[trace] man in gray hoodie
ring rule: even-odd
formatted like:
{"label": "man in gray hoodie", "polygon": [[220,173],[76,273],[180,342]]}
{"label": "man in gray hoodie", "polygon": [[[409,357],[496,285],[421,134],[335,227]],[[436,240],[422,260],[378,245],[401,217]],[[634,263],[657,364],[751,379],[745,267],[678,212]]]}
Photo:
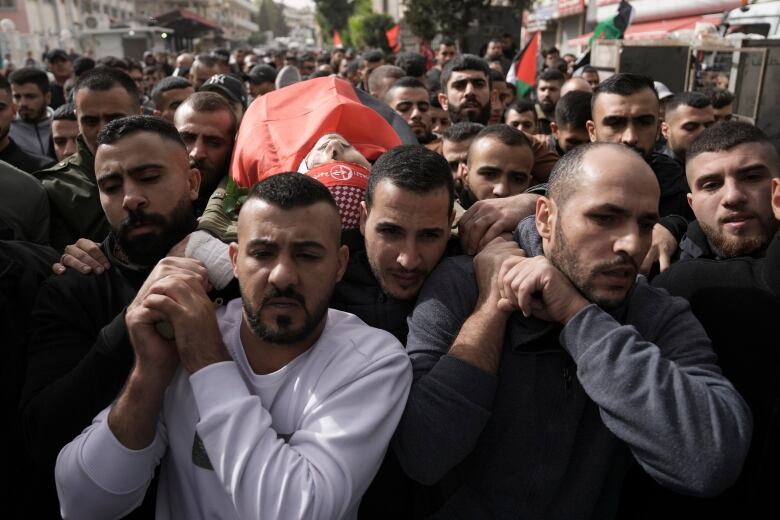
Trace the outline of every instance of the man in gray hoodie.
{"label": "man in gray hoodie", "polygon": [[53,149],[51,130],[53,111],[49,106],[51,100],[50,83],[46,73],[35,67],[26,67],[14,71],[9,77],[18,114],[11,127],[10,136],[24,151],[33,154],[52,157],[52,162],[57,159]]}
{"label": "man in gray hoodie", "polygon": [[402,466],[413,479],[439,487],[430,509],[420,513],[437,518],[611,518],[616,514],[623,477],[634,461],[665,487],[703,497],[721,492],[738,477],[753,430],[749,408],[718,368],[708,337],[686,301],[649,286],[637,273],[652,240],[652,229],[658,219],[659,185],[649,165],[635,152],[621,145],[601,143],[577,147],[555,164],[547,196],[538,200],[535,215],[520,222],[514,240],[497,239],[476,256],[445,259],[426,281],[409,321],[407,349],[413,363],[414,383],[393,444]]}

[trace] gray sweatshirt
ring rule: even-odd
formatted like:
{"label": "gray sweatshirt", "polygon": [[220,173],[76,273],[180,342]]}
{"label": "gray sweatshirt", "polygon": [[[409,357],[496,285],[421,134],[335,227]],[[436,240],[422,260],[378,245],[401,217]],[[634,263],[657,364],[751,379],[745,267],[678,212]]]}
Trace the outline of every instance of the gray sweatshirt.
{"label": "gray sweatshirt", "polygon": [[[734,482],[740,472],[753,430],[749,408],[720,370],[706,334],[685,300],[648,286],[642,277],[622,306],[608,313],[594,304],[583,309],[565,327],[513,313],[504,332],[500,365],[497,375],[487,373],[447,353],[464,321],[473,311],[478,294],[471,257],[445,259],[427,280],[409,322],[407,349],[413,363],[414,381],[393,445],[405,472],[423,484],[437,484],[438,499],[430,512],[434,518],[611,518],[616,514],[622,482],[629,465],[635,460],[658,482],[678,492],[702,496],[716,495]],[[521,222],[515,237],[529,255],[541,255],[541,242],[531,219]]]}
{"label": "gray sweatshirt", "polygon": [[46,117],[36,123],[32,123],[25,121],[18,117],[12,121],[9,134],[15,143],[26,152],[37,155],[49,156],[56,159],[52,146],[52,123],[53,111],[50,107],[46,107]]}

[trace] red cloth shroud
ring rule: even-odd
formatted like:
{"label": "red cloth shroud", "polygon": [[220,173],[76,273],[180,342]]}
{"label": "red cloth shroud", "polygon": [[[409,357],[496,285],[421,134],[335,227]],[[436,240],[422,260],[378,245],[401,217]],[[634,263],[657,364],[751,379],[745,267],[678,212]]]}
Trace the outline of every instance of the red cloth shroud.
{"label": "red cloth shroud", "polygon": [[370,161],[374,161],[384,152],[401,144],[401,140],[386,120],[375,111],[361,103],[350,84],[346,81],[335,77],[323,77],[300,82],[266,94],[252,103],[243,118],[237,137],[231,165],[231,176],[239,186],[250,187],[256,182],[278,173],[295,171],[320,137],[328,133],[338,133]]}
{"label": "red cloth shroud", "polygon": [[339,161],[326,163],[309,170],[304,174],[319,181],[329,189],[338,207],[342,223],[342,230],[359,228],[360,210],[360,204],[364,199],[368,184],[369,171],[361,165]]}

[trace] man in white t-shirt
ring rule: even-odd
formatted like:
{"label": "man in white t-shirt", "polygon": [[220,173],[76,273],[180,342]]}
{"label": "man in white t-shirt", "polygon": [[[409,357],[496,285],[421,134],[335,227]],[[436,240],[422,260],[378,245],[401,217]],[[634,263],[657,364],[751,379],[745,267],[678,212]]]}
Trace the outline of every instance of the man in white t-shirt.
{"label": "man in white t-shirt", "polygon": [[[239,242],[230,245],[230,255],[243,297],[215,310],[206,293],[207,281],[194,269],[180,269],[143,287],[127,309],[126,320],[135,355],[135,366],[115,403],[98,415],[92,425],[60,452],[55,471],[63,518],[119,517],[140,504],[158,463],[162,463],[157,498],[157,518],[355,518],[360,498],[376,473],[403,410],[411,382],[410,363],[401,345],[390,334],[369,327],[353,315],[328,309],[329,297],[347,265],[348,249],[340,244],[340,217],[329,191],[316,181],[301,174],[278,174],[255,186],[242,209],[238,227]],[[160,322],[169,322],[176,340],[167,341],[158,332]]]}

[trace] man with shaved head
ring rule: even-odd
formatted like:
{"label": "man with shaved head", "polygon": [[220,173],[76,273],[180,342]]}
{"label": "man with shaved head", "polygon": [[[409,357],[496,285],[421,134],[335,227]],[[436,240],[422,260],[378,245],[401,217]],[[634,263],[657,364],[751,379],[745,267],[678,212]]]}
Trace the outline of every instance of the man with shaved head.
{"label": "man with shaved head", "polygon": [[381,65],[373,70],[368,80],[368,91],[370,95],[384,102],[387,93],[392,85],[398,80],[406,76],[404,70],[399,67],[392,65]]}
{"label": "man with shaved head", "polygon": [[661,484],[693,495],[711,495],[728,487],[737,477],[750,440],[751,418],[744,401],[720,372],[708,338],[685,301],[648,286],[643,278],[637,279],[639,265],[650,246],[653,226],[658,220],[659,187],[651,168],[633,150],[614,144],[586,144],[560,158],[551,175],[548,196],[538,199],[535,217],[522,221],[512,240],[496,239],[475,257],[448,258],[430,275],[410,319],[407,346],[415,376],[406,409],[393,443],[404,471],[422,484],[437,485],[434,518],[612,518],[618,510],[617,497],[626,471],[636,462]]}
{"label": "man with shaved head", "polygon": [[[56,470],[61,509],[65,518],[119,517],[143,499],[157,464],[163,462],[157,499],[157,518],[354,518],[361,498],[377,470],[402,412],[411,379],[410,364],[400,343],[387,332],[373,329],[351,314],[327,309],[332,292],[347,267],[348,249],[340,244],[341,229],[339,211],[328,189],[316,180],[297,173],[275,175],[254,186],[239,214],[238,242],[230,245],[231,260],[242,296],[217,309],[207,294],[202,273],[173,266],[168,277],[154,280],[128,308],[124,318],[136,362],[115,402],[98,415],[93,424],[61,451]],[[174,338],[162,336],[156,322],[170,322]]]}

